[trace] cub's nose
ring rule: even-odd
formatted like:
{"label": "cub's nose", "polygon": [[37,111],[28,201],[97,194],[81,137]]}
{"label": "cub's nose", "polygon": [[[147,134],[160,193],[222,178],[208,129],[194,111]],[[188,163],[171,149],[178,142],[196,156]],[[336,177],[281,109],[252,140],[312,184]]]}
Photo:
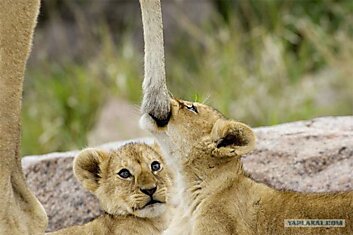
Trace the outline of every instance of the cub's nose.
{"label": "cub's nose", "polygon": [[149,196],[151,196],[156,192],[157,188],[158,187],[152,187],[154,188],[144,189],[140,188],[140,191]]}

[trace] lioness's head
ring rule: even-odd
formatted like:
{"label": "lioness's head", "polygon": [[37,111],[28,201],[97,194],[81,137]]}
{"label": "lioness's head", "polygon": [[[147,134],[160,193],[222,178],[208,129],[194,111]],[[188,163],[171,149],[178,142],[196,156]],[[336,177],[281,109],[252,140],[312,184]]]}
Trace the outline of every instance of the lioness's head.
{"label": "lioness's head", "polygon": [[155,217],[160,215],[165,211],[168,198],[168,192],[171,185],[171,181],[169,173],[167,169],[165,169],[163,160],[156,145],[153,149],[148,145],[140,143],[131,143],[121,147],[114,151],[108,151],[92,148],[85,149],[78,154],[74,161],[74,174],[82,185],[99,199],[102,209],[110,214],[117,215],[124,215],[131,214],[140,217]]}
{"label": "lioness's head", "polygon": [[232,120],[226,119],[220,112],[209,106],[199,103],[186,101],[175,99],[171,99],[171,108],[170,119],[162,125],[154,118],[148,114],[144,114],[141,118],[140,123],[141,127],[150,131],[159,141],[168,153],[168,155],[172,155],[176,160],[187,157],[190,151],[195,144],[206,139],[213,146],[207,146],[215,149],[214,153],[222,154],[232,156],[239,156],[252,150],[255,142],[255,137],[253,131],[245,124]]}

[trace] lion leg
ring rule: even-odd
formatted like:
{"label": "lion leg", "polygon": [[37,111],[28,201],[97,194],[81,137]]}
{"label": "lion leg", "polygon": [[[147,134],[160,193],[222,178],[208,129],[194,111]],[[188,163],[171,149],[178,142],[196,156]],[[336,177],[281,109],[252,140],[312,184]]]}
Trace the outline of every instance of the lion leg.
{"label": "lion leg", "polygon": [[9,234],[13,235],[22,234],[43,234],[47,225],[47,217],[41,205],[28,188],[26,184],[21,165],[21,160],[19,155],[20,135],[20,119],[22,88],[25,66],[29,53],[31,45],[33,33],[39,9],[40,0],[0,0],[0,114],[0,190],[0,234]]}

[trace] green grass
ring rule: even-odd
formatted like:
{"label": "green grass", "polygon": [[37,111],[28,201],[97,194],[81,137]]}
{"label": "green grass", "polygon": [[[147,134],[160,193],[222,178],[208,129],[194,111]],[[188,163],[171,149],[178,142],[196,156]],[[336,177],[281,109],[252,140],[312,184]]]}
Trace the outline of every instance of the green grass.
{"label": "green grass", "polygon": [[[39,68],[29,70],[25,82],[22,118],[23,127],[22,134],[22,155],[45,153],[55,151],[63,151],[71,149],[86,147],[87,143],[87,135],[95,123],[101,107],[108,96],[112,96],[117,95],[133,102],[138,103],[141,95],[141,84],[143,75],[138,68],[140,67],[143,60],[143,55],[135,55],[131,44],[127,41],[123,43],[120,50],[112,47],[112,42],[108,39],[102,38],[102,49],[99,55],[93,60],[85,64],[75,63],[48,63],[44,61],[40,64]],[[141,63],[136,63],[136,61],[141,61]]]}
{"label": "green grass", "polygon": [[29,94],[25,94],[23,112],[23,140],[22,151],[29,154],[41,152],[62,151],[80,146],[84,146],[87,142],[86,137],[87,133],[91,128],[95,122],[95,118],[104,99],[105,94],[101,92],[103,86],[100,81],[89,76],[83,66],[77,66],[57,67],[53,66],[48,68],[50,77],[43,71],[32,71],[28,78],[31,82],[26,89],[36,91]]}
{"label": "green grass", "polygon": [[[180,12],[178,19],[183,30],[166,52],[167,74],[168,86],[174,96],[207,103],[212,105],[228,116],[245,122],[253,126],[272,125],[280,123],[329,115],[353,115],[353,46],[352,41],[353,7],[352,1],[329,1],[315,2],[314,6],[310,1],[269,1],[240,1],[234,9],[227,6],[227,1],[217,1],[220,14],[215,11],[213,17],[200,28],[196,26]],[[99,53],[93,56],[83,57],[79,62],[72,60],[67,63],[42,60],[28,70],[24,93],[22,155],[35,154],[79,148],[87,146],[87,134],[95,123],[101,107],[108,96],[118,96],[136,104],[140,103],[143,72],[143,52],[137,49],[132,42],[133,34],[126,32],[118,44],[116,44],[108,27],[102,24],[101,30],[93,43],[100,47]]]}

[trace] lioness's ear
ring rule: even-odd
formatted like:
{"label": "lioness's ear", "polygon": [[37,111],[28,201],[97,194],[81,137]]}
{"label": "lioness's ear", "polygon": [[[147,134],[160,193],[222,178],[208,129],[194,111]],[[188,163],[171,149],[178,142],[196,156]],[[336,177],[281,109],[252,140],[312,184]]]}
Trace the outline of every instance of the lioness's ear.
{"label": "lioness's ear", "polygon": [[212,139],[216,145],[216,149],[214,152],[215,155],[220,156],[233,156],[237,155],[240,156],[249,152],[254,149],[255,141],[255,136],[251,128],[244,124],[237,121],[220,119],[216,121],[211,133]]}
{"label": "lioness's ear", "polygon": [[83,150],[75,157],[73,164],[73,168],[74,174],[78,180],[83,186],[83,187],[92,192],[94,192],[98,187],[98,182],[100,178],[101,165],[104,161],[108,159],[109,155],[108,153],[102,150],[91,148]]}

